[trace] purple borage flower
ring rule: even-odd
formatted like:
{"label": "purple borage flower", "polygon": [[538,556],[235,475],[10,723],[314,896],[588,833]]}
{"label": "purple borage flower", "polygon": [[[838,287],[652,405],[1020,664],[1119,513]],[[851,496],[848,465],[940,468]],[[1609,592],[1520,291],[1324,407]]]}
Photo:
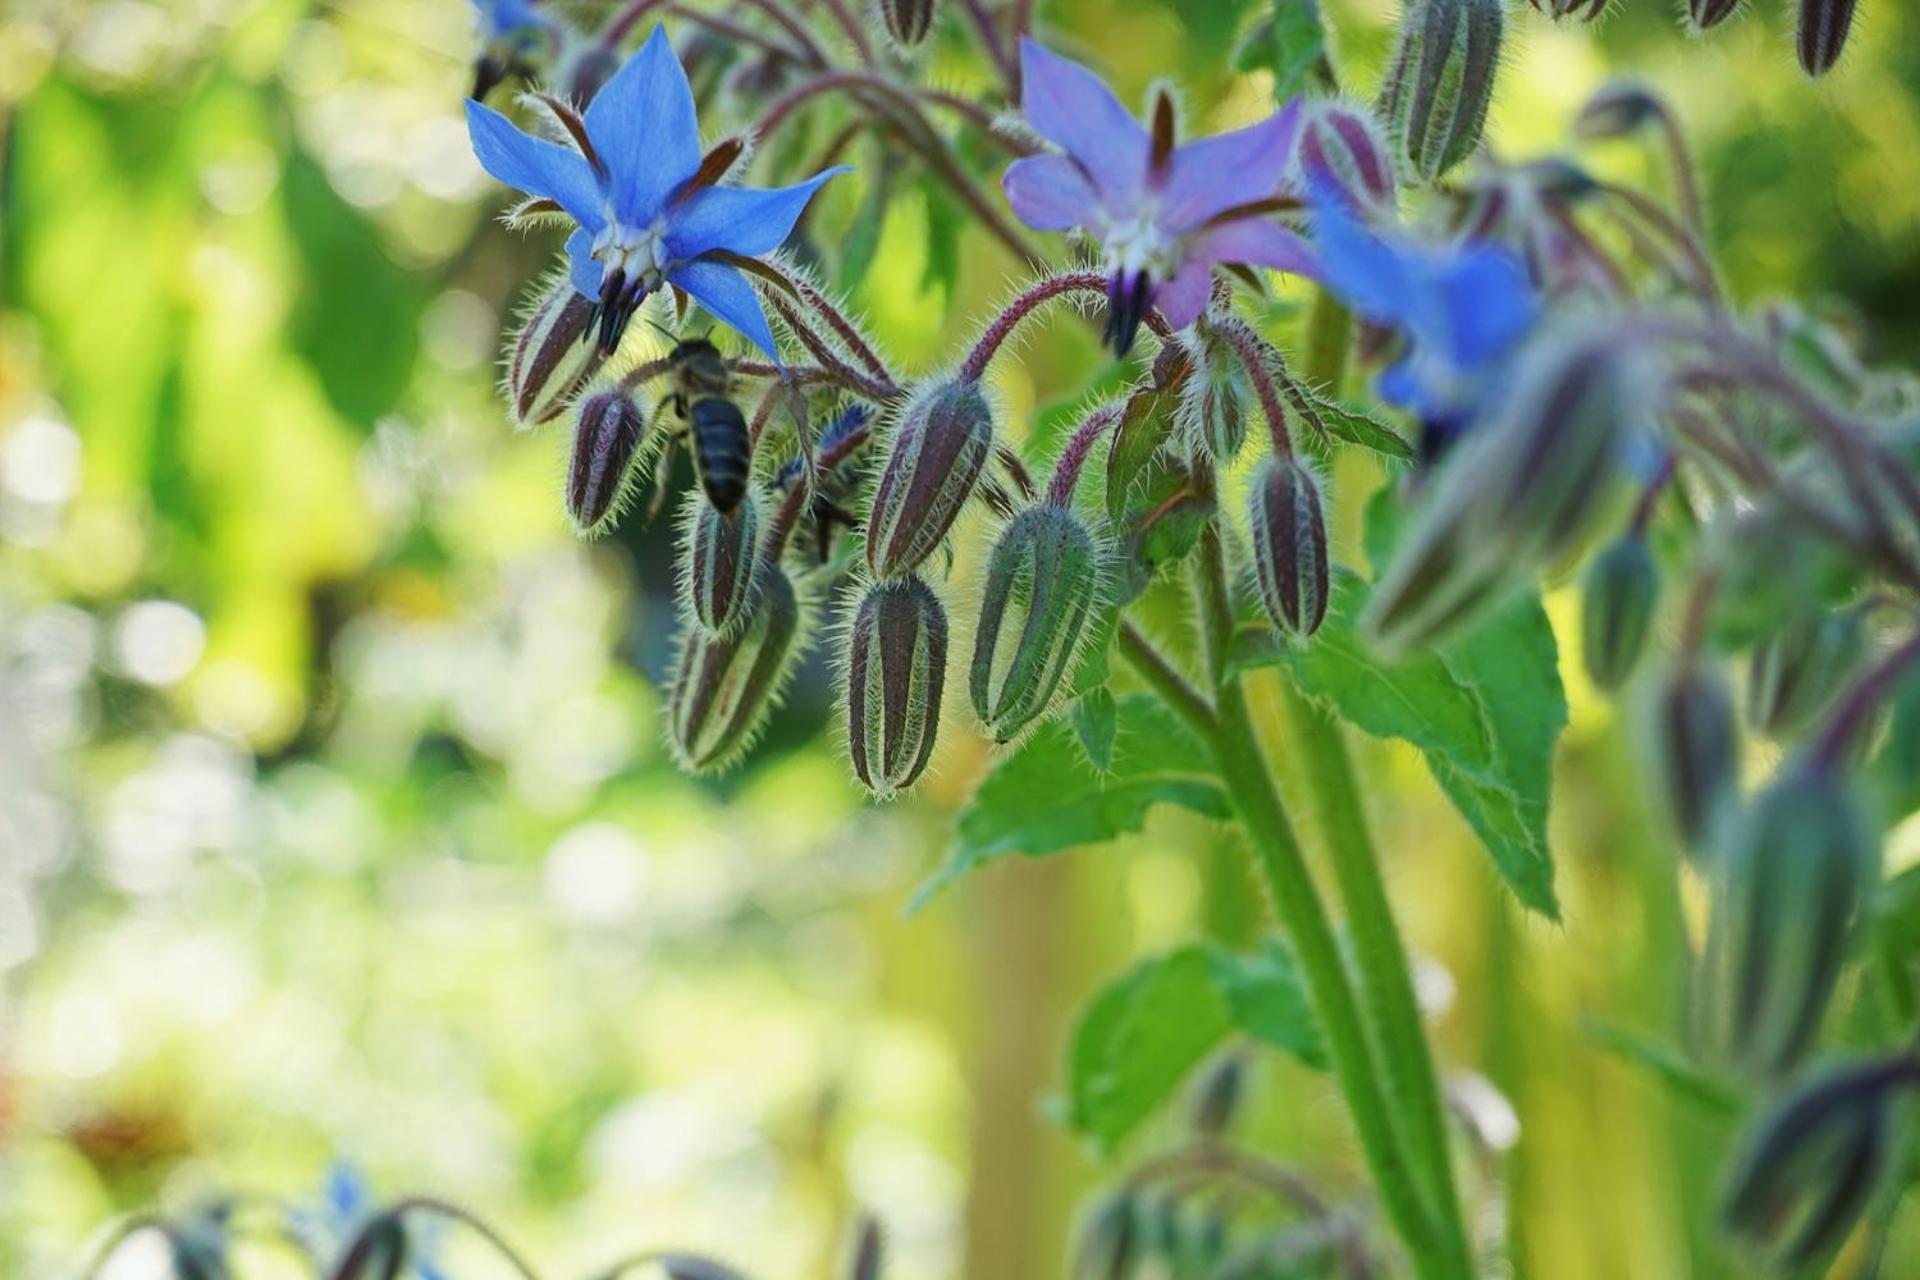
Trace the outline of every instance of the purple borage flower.
{"label": "purple borage flower", "polygon": [[1044,232],[1083,228],[1104,243],[1110,279],[1108,339],[1118,353],[1125,354],[1148,307],[1155,306],[1174,329],[1187,327],[1206,309],[1215,264],[1242,264],[1315,275],[1313,257],[1299,237],[1267,216],[1291,203],[1280,196],[1281,183],[1294,151],[1301,111],[1297,99],[1259,125],[1175,147],[1174,108],[1167,93],[1157,95],[1150,130],[1139,123],[1092,71],[1025,39],[1021,44],[1022,106],[1030,125],[1065,153],[1026,157],[1012,163],[1002,186],[1015,213],[1030,227]]}
{"label": "purple borage flower", "polygon": [[1323,178],[1312,181],[1313,241],[1323,283],[1367,320],[1397,329],[1408,345],[1404,357],[1378,377],[1375,390],[1384,401],[1414,412],[1422,421],[1421,451],[1431,461],[1476,420],[1501,383],[1518,349],[1540,320],[1540,309],[1521,262],[1505,249],[1481,242],[1432,247],[1397,234],[1378,235],[1356,217],[1347,198]]}
{"label": "purple borage flower", "polygon": [[778,361],[774,340],[759,299],[737,264],[770,253],[783,242],[818,186],[847,167],[831,168],[795,186],[760,190],[716,185],[740,154],[738,142],[723,143],[702,157],[692,89],[663,29],[659,28],[598,93],[582,116],[550,97],[540,98],[573,139],[571,147],[534,137],[477,101],[466,104],[474,154],[491,175],[580,224],[566,243],[572,285],[598,305],[599,347],[611,355],[641,301],[664,285],[672,284]]}

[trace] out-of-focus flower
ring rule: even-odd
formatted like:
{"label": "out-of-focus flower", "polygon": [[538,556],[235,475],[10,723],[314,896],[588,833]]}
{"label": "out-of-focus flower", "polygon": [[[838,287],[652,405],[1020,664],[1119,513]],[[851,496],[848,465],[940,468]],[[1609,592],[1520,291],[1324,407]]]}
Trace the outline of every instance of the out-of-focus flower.
{"label": "out-of-focus flower", "polygon": [[1442,246],[1428,245],[1398,234],[1374,232],[1355,218],[1340,194],[1315,182],[1313,240],[1324,283],[1367,320],[1396,329],[1408,344],[1404,356],[1377,379],[1376,392],[1386,401],[1414,412],[1423,420],[1422,446],[1429,458],[1458,436],[1476,417],[1502,379],[1518,346],[1535,327],[1541,313],[1523,267],[1505,248],[1474,242]]}
{"label": "out-of-focus flower", "polygon": [[1064,152],[1015,160],[1002,182],[1013,211],[1029,226],[1046,232],[1083,228],[1104,244],[1110,291],[1108,337],[1118,353],[1126,352],[1149,306],[1155,306],[1176,330],[1192,323],[1206,307],[1215,264],[1244,264],[1313,275],[1313,257],[1300,237],[1271,219],[1298,134],[1300,106],[1295,102],[1249,128],[1176,147],[1173,102],[1164,92],[1156,98],[1150,130],[1134,118],[1094,73],[1030,40],[1022,41],[1022,107],[1031,126]]}
{"label": "out-of-focus flower", "polygon": [[509,75],[528,70],[553,55],[560,40],[559,29],[528,0],[475,0],[476,27],[483,46],[475,61],[475,79],[471,97],[481,99]]}
{"label": "out-of-focus flower", "polygon": [[777,359],[772,334],[759,299],[735,262],[769,253],[782,243],[819,185],[845,168],[828,169],[795,186],[760,190],[718,185],[742,152],[737,143],[723,143],[702,157],[692,89],[663,29],[657,27],[646,43],[598,93],[582,115],[555,99],[542,100],[573,140],[571,147],[536,138],[478,101],[466,104],[475,155],[491,175],[534,198],[539,210],[564,212],[579,224],[566,245],[574,288],[597,302],[600,347],[612,354],[641,301],[669,283]]}

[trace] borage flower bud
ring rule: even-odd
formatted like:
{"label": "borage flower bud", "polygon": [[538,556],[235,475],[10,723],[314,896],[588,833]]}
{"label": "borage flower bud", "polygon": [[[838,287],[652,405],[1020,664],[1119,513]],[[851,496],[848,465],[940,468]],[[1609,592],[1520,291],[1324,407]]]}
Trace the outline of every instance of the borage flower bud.
{"label": "borage flower bud", "polygon": [[407,1262],[408,1242],[404,1225],[396,1214],[390,1212],[377,1217],[365,1226],[331,1272],[332,1280],[398,1280]]}
{"label": "borage flower bud", "polygon": [[994,547],[986,579],[969,676],[969,690],[975,714],[997,743],[1008,743],[1054,708],[1073,674],[1101,591],[1102,566],[1096,542],[1083,521],[1067,507],[1048,504],[1026,510],[1009,522]]}
{"label": "borage flower bud", "polygon": [[924,41],[932,27],[935,14],[935,0],[882,0],[880,5],[887,30],[894,42],[904,49],[914,48]]}
{"label": "borage flower bud", "polygon": [[1732,702],[1722,675],[1715,669],[1689,661],[1670,673],[1655,693],[1651,748],[1656,778],[1677,834],[1690,852],[1703,852],[1737,794],[1739,740]]}
{"label": "borage flower bud", "polygon": [[747,621],[730,636],[714,636],[693,625],[685,630],[667,694],[667,721],[671,749],[682,768],[695,773],[724,768],[747,750],[780,695],[797,650],[803,612],[791,582],[776,565],[761,566],[760,589]]}
{"label": "borage flower bud", "polygon": [[1687,18],[1689,29],[1697,34],[1721,23],[1731,16],[1738,8],[1739,0],[1687,0]]}
{"label": "borage flower bud", "polygon": [[1589,23],[1597,19],[1605,9],[1607,0],[1529,0],[1533,7],[1539,12],[1557,21],[1570,19]]}
{"label": "borage flower bud", "polygon": [[517,425],[526,428],[555,419],[600,368],[605,358],[598,348],[584,340],[593,322],[594,305],[563,278],[539,300],[520,330],[508,364],[506,394]]}
{"label": "borage flower bud", "polygon": [[1593,140],[1622,138],[1630,135],[1663,116],[1665,108],[1651,89],[1641,82],[1629,79],[1616,79],[1604,84],[1588,101],[1575,121],[1575,133],[1580,138]]}
{"label": "borage flower bud", "polygon": [[1128,1280],[1142,1252],[1140,1214],[1133,1195],[1123,1190],[1109,1196],[1096,1206],[1087,1218],[1076,1253],[1075,1280]]}
{"label": "borage flower bud", "polygon": [[576,423],[574,446],[567,479],[567,510],[581,533],[595,532],[619,506],[627,488],[627,478],[647,428],[646,416],[632,396],[617,390],[594,393],[580,402]]}
{"label": "borage flower bud", "polygon": [[1817,763],[1789,764],[1782,776],[1760,793],[1738,820],[1728,824],[1716,868],[1716,893],[1697,1003],[1697,1024],[1705,1048],[1738,1070],[1759,1077],[1779,1077],[1798,1066],[1811,1046],[1840,975],[1847,943],[1878,867],[1878,837],[1857,797],[1837,770]]}
{"label": "borage flower bud", "polygon": [[749,493],[732,513],[723,513],[701,498],[691,499],[682,532],[681,590],[689,612],[708,633],[718,635],[732,631],[750,614],[757,583],[761,515],[758,500]]}
{"label": "borage flower bud", "polygon": [[1893,1166],[1896,1150],[1894,1107],[1902,1090],[1913,1088],[1920,1066],[1905,1056],[1845,1063],[1813,1076],[1768,1109],[1744,1141],[1731,1169],[1722,1204],[1722,1219],[1729,1234],[1781,1274],[1811,1274],[1824,1269],[1878,1193]]}
{"label": "borage flower bud", "polygon": [[1239,363],[1218,337],[1211,335],[1193,344],[1194,372],[1182,382],[1179,420],[1192,448],[1221,466],[1230,464],[1243,448],[1246,432],[1245,400],[1248,392]]}
{"label": "borage flower bud", "polygon": [[1401,154],[1415,175],[1431,183],[1471,153],[1481,137],[1497,68],[1504,24],[1500,0],[1415,0],[1403,14],[1397,51],[1383,87],[1381,109]]}
{"label": "borage flower bud", "polygon": [[1329,567],[1326,527],[1318,483],[1309,467],[1294,456],[1267,458],[1254,476],[1247,500],[1255,576],[1261,603],[1274,626],[1300,637],[1311,636],[1323,622],[1329,601]]}
{"label": "borage flower bud", "polygon": [[1582,652],[1587,675],[1598,688],[1609,691],[1618,690],[1631,674],[1646,644],[1658,592],[1658,576],[1655,561],[1644,537],[1635,532],[1615,540],[1594,559],[1583,581]]}
{"label": "borage flower bud", "polygon": [[870,585],[856,608],[848,631],[846,712],[850,752],[857,777],[878,799],[888,799],[912,785],[924,771],[937,741],[949,638],[948,614],[935,592],[916,575]]}
{"label": "borage flower bud", "polygon": [[1344,197],[1352,208],[1366,215],[1392,215],[1397,209],[1397,193],[1391,149],[1370,110],[1337,100],[1312,104],[1305,113],[1299,145],[1299,163],[1311,190],[1330,190]]}
{"label": "borage flower bud", "polygon": [[1192,1128],[1197,1135],[1206,1139],[1219,1139],[1231,1127],[1244,1097],[1248,1064],[1245,1055],[1239,1052],[1230,1052],[1223,1055],[1204,1071],[1194,1092],[1192,1103]]}
{"label": "borage flower bud", "polygon": [[1776,736],[1790,734],[1806,726],[1829,702],[1865,653],[1865,634],[1859,613],[1851,609],[1836,611],[1803,611],[1757,644],[1749,665],[1747,709],[1749,722],[1763,733]]}
{"label": "borage flower bud", "polygon": [[1800,0],[1797,34],[1797,49],[1800,63],[1809,76],[1819,76],[1831,69],[1838,61],[1851,28],[1857,0]]}
{"label": "borage flower bud", "polygon": [[939,547],[972,494],[992,450],[993,424],[991,412],[977,382],[962,379],[940,384],[920,394],[903,409],[894,427],[867,521],[866,561],[875,578],[894,578],[910,573]]}

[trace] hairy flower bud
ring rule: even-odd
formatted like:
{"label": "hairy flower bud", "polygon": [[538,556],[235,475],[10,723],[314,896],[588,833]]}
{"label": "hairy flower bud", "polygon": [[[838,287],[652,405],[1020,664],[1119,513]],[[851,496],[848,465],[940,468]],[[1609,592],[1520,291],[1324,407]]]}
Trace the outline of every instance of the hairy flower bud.
{"label": "hairy flower bud", "polygon": [[923,580],[912,575],[870,585],[856,608],[848,631],[846,712],[850,752],[857,777],[878,798],[889,799],[917,781],[931,758],[938,732],[945,677],[949,635],[948,617],[940,599]]}
{"label": "hairy flower bud", "polygon": [[1731,16],[1738,8],[1739,0],[1687,0],[1688,27],[1697,34],[1719,24]]}
{"label": "hairy flower bud", "polygon": [[1689,851],[1702,852],[1737,795],[1739,740],[1732,702],[1722,675],[1715,669],[1689,662],[1670,672],[1657,689],[1653,706],[1651,751],[1656,779],[1677,834]]}
{"label": "hairy flower bud", "polygon": [[1722,1221],[1734,1239],[1766,1259],[1773,1273],[1801,1275],[1821,1271],[1869,1207],[1894,1164],[1896,1149],[1894,1106],[1900,1091],[1914,1086],[1917,1067],[1913,1059],[1904,1056],[1850,1062],[1820,1071],[1773,1104],[1743,1141],[1731,1169],[1722,1200]]}
{"label": "hairy flower bud", "polygon": [[1658,576],[1654,560],[1645,538],[1634,532],[1615,540],[1593,560],[1583,581],[1582,650],[1586,672],[1597,687],[1610,691],[1620,688],[1631,674],[1646,644],[1658,592]]}
{"label": "hairy flower bud", "polygon": [[993,446],[992,414],[977,383],[958,379],[923,392],[904,409],[892,432],[867,521],[867,563],[875,578],[895,578],[910,573],[939,547],[976,486]]}
{"label": "hairy flower bud", "polygon": [[1397,190],[1391,149],[1371,112],[1358,105],[1336,101],[1309,103],[1301,128],[1298,159],[1311,191],[1329,187],[1344,196],[1354,209],[1369,215],[1390,215],[1397,209]]}
{"label": "hairy flower bud", "polygon": [[577,528],[584,533],[596,530],[620,504],[635,457],[646,432],[647,418],[633,397],[620,391],[602,391],[581,400],[576,421],[574,446],[567,478],[567,509]]}
{"label": "hairy flower bud", "polygon": [[1636,80],[1621,78],[1608,81],[1587,101],[1575,123],[1576,136],[1585,139],[1609,139],[1629,136],[1663,115],[1663,108],[1658,98],[1648,86]]}
{"label": "hairy flower bud", "polygon": [[1557,21],[1570,19],[1582,22],[1593,22],[1605,10],[1607,0],[1529,0],[1536,10]]}
{"label": "hairy flower bud", "polygon": [[1192,449],[1222,466],[1232,463],[1245,443],[1247,420],[1245,404],[1248,393],[1240,364],[1224,342],[1211,333],[1194,344],[1194,372],[1183,381],[1180,392],[1180,423]]}
{"label": "hairy flower bud", "polygon": [[1865,633],[1859,614],[1853,610],[1823,611],[1806,610],[1783,625],[1756,645],[1748,670],[1747,703],[1748,721],[1759,731],[1776,736],[1787,735],[1805,727],[1828,703],[1865,653]]}
{"label": "hairy flower bud", "polygon": [[1255,474],[1248,494],[1248,515],[1256,583],[1262,605],[1274,626],[1298,636],[1311,636],[1323,622],[1329,601],[1329,565],[1326,528],[1319,487],[1309,467],[1295,457],[1267,459]]}
{"label": "hairy flower bud", "polygon": [[509,361],[506,380],[507,398],[517,426],[526,428],[555,419],[598,370],[605,360],[597,345],[583,341],[593,315],[592,303],[563,278],[536,304],[521,327]]}
{"label": "hairy flower bud", "polygon": [[935,14],[935,0],[881,0],[881,8],[888,33],[899,46],[906,49],[914,48],[924,41],[931,29]]}
{"label": "hairy flower bud", "polygon": [[1729,1064],[1754,1076],[1777,1077],[1794,1070],[1812,1044],[1838,979],[1851,932],[1878,867],[1878,837],[1853,791],[1835,769],[1817,764],[1794,764],[1757,796],[1738,820],[1727,824],[1715,868],[1716,893],[1697,1003],[1697,1028],[1706,1049]]}
{"label": "hairy flower bud", "polygon": [[1248,1064],[1244,1053],[1230,1051],[1221,1056],[1203,1071],[1192,1097],[1192,1128],[1197,1135],[1209,1139],[1219,1139],[1230,1128],[1244,1097]]}
{"label": "hairy flower bud", "polygon": [[681,590],[688,610],[703,629],[714,635],[729,633],[749,615],[758,581],[758,561],[761,525],[759,502],[749,493],[732,513],[723,513],[701,498],[691,498],[682,532]]}
{"label": "hairy flower bud", "polygon": [[1045,504],[1019,513],[1004,529],[993,550],[987,574],[969,677],[969,690],[975,714],[997,742],[1008,743],[1054,708],[1073,674],[1101,589],[1101,561],[1095,540],[1083,521],[1069,509]]}
{"label": "hairy flower bud", "polygon": [[408,1242],[405,1228],[398,1215],[390,1212],[377,1216],[363,1228],[330,1274],[330,1280],[398,1280],[407,1262]]}
{"label": "hairy flower bud", "polygon": [[778,697],[797,651],[802,612],[791,581],[776,565],[761,566],[760,589],[747,621],[731,635],[715,636],[694,625],[683,634],[666,700],[669,743],[681,767],[694,773],[727,767],[748,749]]}
{"label": "hairy flower bud", "polygon": [[1413,0],[1403,15],[1397,50],[1382,91],[1381,113],[1388,123],[1401,156],[1414,174],[1430,183],[1470,155],[1481,137],[1497,69],[1504,22],[1500,0]]}
{"label": "hairy flower bud", "polygon": [[1857,0],[1800,0],[1797,33],[1797,51],[1802,68],[1811,76],[1819,76],[1830,70],[1839,60],[1852,25]]}

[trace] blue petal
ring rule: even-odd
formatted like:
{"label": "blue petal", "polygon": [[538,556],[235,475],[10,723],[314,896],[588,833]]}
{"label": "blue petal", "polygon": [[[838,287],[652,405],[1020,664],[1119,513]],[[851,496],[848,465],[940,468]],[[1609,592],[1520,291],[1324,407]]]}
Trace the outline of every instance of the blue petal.
{"label": "blue petal", "polygon": [[1044,154],[1016,158],[1003,175],[1002,188],[1013,211],[1026,226],[1039,231],[1061,231],[1087,224],[1097,208],[1098,197],[1079,164],[1062,156]]}
{"label": "blue petal", "polygon": [[1374,322],[1401,324],[1418,309],[1418,271],[1408,257],[1367,229],[1348,212],[1344,200],[1327,183],[1314,182],[1312,236],[1325,283],[1357,311]]}
{"label": "blue petal", "polygon": [[1451,357],[1461,369],[1472,372],[1504,358],[1514,343],[1532,329],[1537,317],[1537,307],[1523,267],[1513,255],[1499,247],[1482,244],[1466,248],[1448,270],[1442,284],[1448,323]]}
{"label": "blue petal", "polygon": [[343,1160],[336,1160],[329,1167],[326,1186],[326,1198],[329,1209],[339,1224],[353,1223],[365,1210],[369,1201],[369,1192],[363,1176],[355,1166]]}
{"label": "blue petal", "polygon": [[1162,216],[1167,226],[1177,233],[1184,233],[1232,208],[1275,195],[1294,152],[1299,128],[1300,104],[1297,98],[1263,122],[1232,132],[1203,139],[1175,148],[1162,198]]}
{"label": "blue petal", "polygon": [[1022,108],[1032,126],[1081,165],[1115,213],[1131,207],[1144,179],[1149,142],[1146,131],[1092,70],[1057,55],[1031,39],[1021,39]]}
{"label": "blue petal", "polygon": [[730,326],[761,348],[776,365],[780,363],[773,337],[758,296],[739,270],[725,264],[707,261],[693,261],[678,265],[668,273],[668,279],[693,297],[715,318]]}
{"label": "blue petal", "polygon": [[603,199],[594,173],[584,157],[572,149],[528,135],[496,111],[471,99],[465,103],[473,151],[489,175],[529,195],[553,200],[585,227],[600,228]]}
{"label": "blue petal", "polygon": [[584,115],[587,131],[611,175],[611,195],[618,218],[627,225],[644,228],[655,220],[669,196],[697,172],[701,153],[695,102],[686,75],[662,27],[656,27],[644,46],[627,61],[594,98]]}
{"label": "blue petal", "polygon": [[851,169],[847,166],[837,166],[794,186],[770,189],[752,189],[736,187],[707,187],[695,194],[671,214],[665,240],[672,259],[692,259],[716,250],[725,250],[745,256],[761,256],[781,246],[814,193],[826,180]]}
{"label": "blue petal", "polygon": [[569,236],[565,248],[569,261],[569,279],[577,291],[596,301],[600,298],[603,275],[602,265],[591,256],[594,234],[582,226]]}

